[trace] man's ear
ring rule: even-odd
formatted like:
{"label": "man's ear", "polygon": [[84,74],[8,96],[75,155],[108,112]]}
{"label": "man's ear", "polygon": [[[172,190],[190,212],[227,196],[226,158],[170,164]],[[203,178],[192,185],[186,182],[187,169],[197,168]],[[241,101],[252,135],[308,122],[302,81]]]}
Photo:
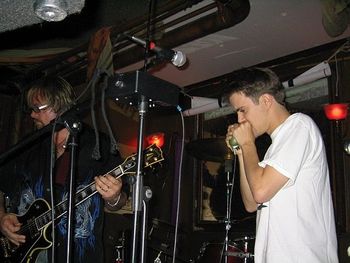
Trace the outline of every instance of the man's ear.
{"label": "man's ear", "polygon": [[268,108],[270,108],[274,100],[274,98],[271,94],[265,93],[266,94],[262,94],[259,99],[259,103],[261,103],[267,107]]}

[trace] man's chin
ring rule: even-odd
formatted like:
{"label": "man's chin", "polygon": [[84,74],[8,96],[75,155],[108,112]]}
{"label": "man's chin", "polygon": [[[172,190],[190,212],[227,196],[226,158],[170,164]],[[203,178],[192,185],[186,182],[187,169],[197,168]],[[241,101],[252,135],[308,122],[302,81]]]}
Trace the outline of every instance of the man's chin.
{"label": "man's chin", "polygon": [[44,125],[42,123],[36,122],[34,124],[37,130],[38,128],[38,130],[44,127]]}

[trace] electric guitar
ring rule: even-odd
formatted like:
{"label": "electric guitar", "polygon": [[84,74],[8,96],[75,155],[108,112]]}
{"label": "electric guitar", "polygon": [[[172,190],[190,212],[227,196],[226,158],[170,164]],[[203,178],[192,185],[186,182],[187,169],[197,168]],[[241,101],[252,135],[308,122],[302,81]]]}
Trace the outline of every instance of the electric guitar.
{"label": "electric guitar", "polygon": [[[16,233],[26,236],[26,242],[17,247],[5,237],[0,237],[0,262],[12,263],[33,262],[41,250],[51,247],[52,243],[50,239],[47,235],[51,232],[50,227],[52,223],[52,213],[53,211],[55,221],[67,213],[68,202],[65,200],[56,205],[52,211],[49,204],[43,199],[36,199],[23,216],[17,216],[19,221],[22,225],[20,230]],[[111,174],[116,178],[118,178],[125,174],[135,174],[136,170],[137,158],[136,154],[127,157],[124,162],[104,175]],[[144,150],[144,168],[149,167],[164,160],[161,149],[154,144]],[[94,181],[82,189],[76,192],[75,197],[75,206],[80,204],[92,196],[97,193]]]}

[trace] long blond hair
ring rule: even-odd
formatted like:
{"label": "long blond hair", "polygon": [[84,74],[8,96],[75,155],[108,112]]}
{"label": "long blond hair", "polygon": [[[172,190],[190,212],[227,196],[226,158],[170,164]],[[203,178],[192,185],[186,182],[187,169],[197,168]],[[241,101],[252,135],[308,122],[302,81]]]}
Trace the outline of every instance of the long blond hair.
{"label": "long blond hair", "polygon": [[28,107],[34,107],[33,102],[35,98],[39,97],[45,100],[48,105],[57,113],[59,114],[67,110],[73,105],[74,101],[74,92],[72,87],[67,81],[60,77],[48,77],[38,81],[31,86],[27,92],[27,96],[26,96]]}

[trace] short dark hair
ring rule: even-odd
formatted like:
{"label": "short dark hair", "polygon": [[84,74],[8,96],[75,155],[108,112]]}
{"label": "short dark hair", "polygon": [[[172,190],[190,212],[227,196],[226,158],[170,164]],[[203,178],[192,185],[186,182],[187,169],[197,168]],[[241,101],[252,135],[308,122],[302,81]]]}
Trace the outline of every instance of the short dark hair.
{"label": "short dark hair", "polygon": [[73,105],[74,101],[74,92],[72,87],[67,81],[60,77],[47,77],[36,82],[31,86],[27,92],[27,103],[29,107],[35,106],[32,104],[35,97],[39,96],[47,100],[48,105],[57,113],[61,113],[67,110]]}
{"label": "short dark hair", "polygon": [[257,103],[261,95],[265,94],[269,94],[273,96],[277,102],[284,105],[285,96],[285,92],[283,87],[278,77],[272,70],[265,68],[256,68],[247,68],[239,70],[234,72],[232,76],[232,80],[228,86],[228,99],[232,94],[241,92],[242,93],[253,100],[253,102]]}

